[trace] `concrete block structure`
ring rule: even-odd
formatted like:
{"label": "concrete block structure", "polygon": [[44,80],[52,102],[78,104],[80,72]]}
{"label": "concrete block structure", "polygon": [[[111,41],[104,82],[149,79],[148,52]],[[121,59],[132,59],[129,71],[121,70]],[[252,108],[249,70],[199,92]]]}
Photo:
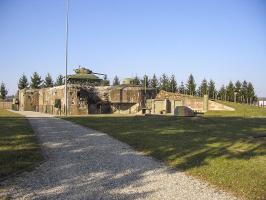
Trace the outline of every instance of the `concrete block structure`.
{"label": "concrete block structure", "polygon": [[157,94],[157,90],[155,88],[143,87],[138,85],[134,85],[133,79],[128,78],[123,81],[123,84],[116,86],[102,86],[102,79],[95,75],[100,73],[94,73],[88,69],[79,67],[74,75],[69,75],[68,80],[69,83],[67,87],[67,109],[65,103],[65,85],[57,86],[48,88],[32,89],[23,89],[19,91],[19,110],[26,111],[34,111],[59,115],[64,114],[66,110],[68,115],[108,114],[109,113],[132,114],[142,113],[161,114],[177,114],[177,110],[181,111],[183,109],[184,113],[188,113],[189,110],[204,112],[211,110],[234,110],[231,108],[213,101],[208,100],[208,96],[206,94],[203,98],[162,91]]}
{"label": "concrete block structure", "polygon": [[151,110],[152,115],[153,114],[175,114],[175,110],[179,107],[186,107],[194,111],[199,112],[206,112],[209,110],[221,110],[234,111],[234,109],[217,102],[209,100],[207,95],[206,95],[202,98],[203,97],[198,97],[186,95],[184,95],[177,93],[173,93],[164,91],[160,91],[156,96],[154,99],[147,99],[146,105],[149,110]]}
{"label": "concrete block structure", "polygon": [[[68,105],[68,114],[71,115],[103,114],[113,113],[130,114],[135,114],[141,111],[142,107],[145,107],[146,98],[154,98],[157,90],[149,88],[145,91],[143,87],[139,86],[126,85],[114,86],[89,86],[74,84],[70,84],[67,89],[68,93],[67,97]],[[65,110],[65,94],[64,96],[65,85],[56,87],[37,89],[24,89],[19,91],[19,109],[25,111],[34,111],[48,113],[58,115],[64,114]]]}
{"label": "concrete block structure", "polygon": [[132,79],[126,79],[122,85],[114,86],[103,86],[103,80],[95,75],[103,75],[105,74],[95,73],[88,69],[80,67],[75,70],[76,74],[67,76],[68,83],[67,90],[67,109],[65,103],[65,85],[47,88],[35,89],[24,89],[19,91],[19,110],[30,111],[35,111],[59,115],[64,114],[66,109],[69,115],[84,115],[91,114],[114,113],[119,113],[132,114],[137,113],[145,106],[146,98],[154,98],[156,94],[156,89],[150,88],[144,88],[141,86],[134,85]]}

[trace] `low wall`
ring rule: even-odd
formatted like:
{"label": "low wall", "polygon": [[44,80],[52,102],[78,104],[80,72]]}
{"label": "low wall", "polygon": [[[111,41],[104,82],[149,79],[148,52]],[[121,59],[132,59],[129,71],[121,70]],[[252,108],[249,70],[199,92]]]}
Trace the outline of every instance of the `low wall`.
{"label": "low wall", "polygon": [[183,105],[188,107],[192,109],[192,110],[199,111],[203,111],[203,98],[193,97],[184,97],[184,101]]}
{"label": "low wall", "polygon": [[154,98],[156,94],[156,90],[152,88],[146,88],[146,91],[143,87],[139,86],[126,86],[120,85],[122,86],[112,87],[112,88],[109,93],[109,101],[112,103],[137,103],[144,104],[145,99],[152,99]]}
{"label": "low wall", "polygon": [[12,109],[12,102],[0,102],[0,109]]}
{"label": "low wall", "polygon": [[136,103],[137,104],[131,103],[114,103],[112,104],[111,105],[112,113],[117,114],[135,114],[139,112],[140,110],[140,104]]}
{"label": "low wall", "polygon": [[176,107],[180,106],[184,106],[189,108],[195,111],[204,112],[209,111],[207,110],[218,111],[234,111],[235,109],[230,107],[214,101],[208,100],[208,96],[206,95],[203,97],[190,96],[186,95],[182,95],[177,93],[172,93],[163,91],[159,91],[161,92],[156,96],[156,99],[147,99],[146,103],[146,107],[152,111],[150,112],[156,114],[165,113],[169,113],[173,114]]}
{"label": "low wall", "polygon": [[218,103],[214,101],[209,100],[208,104],[209,110],[214,111],[235,111],[235,109],[233,108],[220,103]]}

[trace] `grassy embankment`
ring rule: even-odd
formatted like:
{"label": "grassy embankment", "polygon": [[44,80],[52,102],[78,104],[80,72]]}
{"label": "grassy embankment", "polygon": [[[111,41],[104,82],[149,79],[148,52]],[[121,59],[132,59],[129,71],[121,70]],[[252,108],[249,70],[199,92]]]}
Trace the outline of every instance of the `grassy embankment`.
{"label": "grassy embankment", "polygon": [[249,116],[266,116],[266,109],[253,107],[231,103],[227,104],[236,108],[234,112],[208,112],[205,117],[186,118],[170,116],[129,116],[125,117],[99,116],[79,117],[67,118],[71,121],[98,130],[102,131],[130,145],[136,149],[163,161],[167,164],[194,176],[207,181],[214,185],[224,189],[247,199],[266,199],[266,137],[259,137],[266,134],[266,118],[258,118]]}
{"label": "grassy embankment", "polygon": [[21,115],[5,110],[0,110],[0,180],[5,178],[8,176],[25,169],[31,169],[31,167],[40,162],[43,158],[35,135],[27,119]]}
{"label": "grassy embankment", "polygon": [[208,116],[226,116],[249,117],[266,117],[266,108],[259,107],[255,106],[249,106],[251,105],[237,103],[229,102],[218,101],[216,102],[221,103],[227,105],[227,106],[235,108],[235,112],[221,111],[210,111],[205,114]]}

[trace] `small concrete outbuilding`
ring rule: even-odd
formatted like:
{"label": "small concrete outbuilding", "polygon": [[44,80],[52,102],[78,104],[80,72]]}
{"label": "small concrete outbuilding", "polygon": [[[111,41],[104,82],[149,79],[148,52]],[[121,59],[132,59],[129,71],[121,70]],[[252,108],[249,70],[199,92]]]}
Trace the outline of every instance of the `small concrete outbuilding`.
{"label": "small concrete outbuilding", "polygon": [[177,93],[173,93],[164,91],[160,91],[156,96],[154,99],[147,99],[147,102],[146,107],[151,110],[151,114],[170,114],[182,116],[193,116],[195,111],[196,112],[206,112],[209,110],[223,110],[234,111],[234,109],[217,102],[209,100],[207,94],[203,97],[197,97],[188,95],[184,95]]}

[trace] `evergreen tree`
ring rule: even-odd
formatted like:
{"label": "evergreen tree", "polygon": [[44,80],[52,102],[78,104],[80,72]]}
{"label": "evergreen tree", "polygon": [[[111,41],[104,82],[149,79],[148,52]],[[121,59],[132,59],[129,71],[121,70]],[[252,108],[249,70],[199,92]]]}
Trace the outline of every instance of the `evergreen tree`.
{"label": "evergreen tree", "polygon": [[203,96],[207,94],[208,94],[208,87],[207,80],[204,78],[202,81],[200,86],[199,87],[199,91],[198,89],[199,96]]}
{"label": "evergreen tree", "polygon": [[26,76],[25,75],[24,73],[19,80],[18,87],[20,90],[28,87],[29,84]]}
{"label": "evergreen tree", "polygon": [[236,81],[235,86],[236,97],[236,101],[239,102],[241,101],[240,96],[241,98],[241,87],[242,85],[240,81],[238,81],[240,80]]}
{"label": "evergreen tree", "polygon": [[208,86],[208,90],[209,98],[215,99],[216,93],[215,82],[212,80],[210,80]]}
{"label": "evergreen tree", "polygon": [[228,100],[232,102],[234,101],[234,92],[235,90],[234,85],[232,81],[230,81],[226,89],[226,95]]}
{"label": "evergreen tree", "polygon": [[159,82],[155,74],[154,74],[150,82],[151,87],[154,88],[158,89],[159,85]]}
{"label": "evergreen tree", "polygon": [[247,103],[247,90],[248,84],[246,80],[244,80],[242,84],[241,91],[240,90],[241,98],[241,102],[243,102]]}
{"label": "evergreen tree", "polygon": [[64,78],[61,74],[57,77],[55,85],[58,86],[65,84],[64,83]]}
{"label": "evergreen tree", "polygon": [[185,94],[185,87],[183,82],[182,80],[179,88],[179,93],[181,94]]}
{"label": "evergreen tree", "polygon": [[133,80],[133,84],[136,85],[140,85],[141,83],[141,82],[138,76],[136,75]]}
{"label": "evergreen tree", "polygon": [[6,87],[4,83],[2,81],[0,89],[1,100],[2,98],[3,100],[6,99],[6,98],[8,91],[7,92]]}
{"label": "evergreen tree", "polygon": [[160,90],[169,91],[169,81],[168,77],[165,73],[163,74],[162,75],[160,79]]}
{"label": "evergreen tree", "polygon": [[252,104],[254,100],[255,96],[255,93],[254,88],[251,82],[249,82],[247,86],[247,103]]}
{"label": "evergreen tree", "polygon": [[43,85],[44,88],[53,87],[53,81],[51,75],[48,73],[45,78]]}
{"label": "evergreen tree", "polygon": [[146,85],[146,88],[149,87],[150,83],[150,81],[147,75],[144,75],[143,79],[141,80],[141,84],[144,88]]}
{"label": "evergreen tree", "polygon": [[198,89],[196,91],[196,96],[201,96],[200,86],[199,88],[198,86]]}
{"label": "evergreen tree", "polygon": [[42,80],[41,79],[41,78],[37,72],[34,72],[31,78],[31,88],[33,89],[37,89],[41,87]]}
{"label": "evergreen tree", "polygon": [[113,82],[113,86],[120,85],[120,81],[118,77],[119,76],[115,76]]}
{"label": "evergreen tree", "polygon": [[226,99],[226,90],[224,85],[223,84],[219,91],[218,95],[219,95],[220,100],[222,100],[226,101],[227,97]]}
{"label": "evergreen tree", "polygon": [[253,102],[258,102],[258,98],[256,94],[254,96]]}
{"label": "evergreen tree", "polygon": [[196,84],[194,78],[192,74],[190,74],[186,85],[186,89],[188,94],[191,95],[195,95],[196,93]]}
{"label": "evergreen tree", "polygon": [[102,85],[105,86],[109,86],[110,85],[110,81],[107,79],[107,75],[104,75],[104,80],[103,78]]}
{"label": "evergreen tree", "polygon": [[177,83],[174,75],[172,75],[170,79],[170,83],[169,84],[170,88],[169,88],[171,92],[176,92],[177,88]]}

